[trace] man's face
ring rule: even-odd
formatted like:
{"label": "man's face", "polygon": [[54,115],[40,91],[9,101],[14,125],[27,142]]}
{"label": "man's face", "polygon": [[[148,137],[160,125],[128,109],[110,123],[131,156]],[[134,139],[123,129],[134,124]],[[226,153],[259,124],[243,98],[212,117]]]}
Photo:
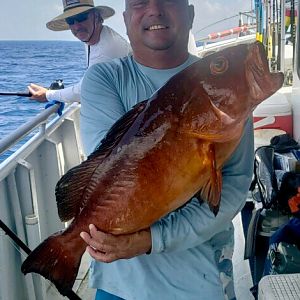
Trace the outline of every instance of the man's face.
{"label": "man's face", "polygon": [[66,21],[69,25],[70,29],[74,36],[83,42],[89,41],[91,37],[94,32],[96,24],[96,16],[94,11],[90,11],[85,13],[79,14],[73,17],[67,18]]}
{"label": "man's face", "polygon": [[188,0],[126,0],[126,8],[124,14],[124,20],[126,25],[128,37],[129,37],[133,49],[139,51],[148,49],[157,50],[166,50],[170,48],[176,50],[178,47],[178,50],[185,49],[187,44],[189,31],[191,28],[194,15],[193,6],[188,6]]}

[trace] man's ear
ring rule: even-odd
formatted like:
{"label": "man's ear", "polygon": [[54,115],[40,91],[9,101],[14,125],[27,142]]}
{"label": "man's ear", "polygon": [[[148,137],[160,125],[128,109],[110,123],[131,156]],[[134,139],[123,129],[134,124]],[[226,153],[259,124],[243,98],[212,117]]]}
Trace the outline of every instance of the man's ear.
{"label": "man's ear", "polygon": [[95,12],[94,19],[95,17],[95,23],[96,25],[99,21],[102,25],[103,21],[101,14],[99,12]]}
{"label": "man's ear", "polygon": [[194,18],[195,15],[194,11],[194,7],[193,5],[189,5],[189,16],[190,22],[189,26],[190,25],[189,29],[192,29]]}

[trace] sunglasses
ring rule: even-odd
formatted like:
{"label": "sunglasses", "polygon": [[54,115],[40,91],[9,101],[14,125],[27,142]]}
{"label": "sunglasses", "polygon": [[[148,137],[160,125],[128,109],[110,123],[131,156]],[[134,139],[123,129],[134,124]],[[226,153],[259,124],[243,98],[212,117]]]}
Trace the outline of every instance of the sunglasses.
{"label": "sunglasses", "polygon": [[69,25],[74,25],[75,21],[78,23],[79,23],[83,22],[87,20],[89,15],[89,11],[88,13],[82,13],[75,16],[70,17],[65,19],[66,23]]}

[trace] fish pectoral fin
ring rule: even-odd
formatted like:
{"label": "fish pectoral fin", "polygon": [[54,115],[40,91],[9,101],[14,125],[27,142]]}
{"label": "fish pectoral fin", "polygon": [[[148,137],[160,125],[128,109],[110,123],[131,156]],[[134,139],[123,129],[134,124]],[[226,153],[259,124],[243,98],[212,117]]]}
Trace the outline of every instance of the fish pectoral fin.
{"label": "fish pectoral fin", "polygon": [[221,170],[216,169],[216,163],[215,146],[214,144],[210,144],[208,150],[208,160],[210,163],[209,167],[210,169],[210,174],[209,179],[201,190],[197,194],[201,197],[199,198],[207,202],[211,211],[216,215],[218,214],[220,204],[222,184],[222,175]]}
{"label": "fish pectoral fin", "polygon": [[200,197],[200,202],[202,198],[203,199],[208,203],[210,209],[214,214],[216,216],[219,210],[221,195],[222,178],[221,171],[217,171],[210,179],[199,193]]}

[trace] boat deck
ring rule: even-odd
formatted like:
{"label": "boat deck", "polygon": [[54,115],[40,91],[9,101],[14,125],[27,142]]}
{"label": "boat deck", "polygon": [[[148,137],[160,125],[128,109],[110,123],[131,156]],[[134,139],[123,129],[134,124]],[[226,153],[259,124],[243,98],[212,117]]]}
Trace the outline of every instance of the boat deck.
{"label": "boat deck", "polygon": [[254,296],[251,294],[250,289],[253,285],[250,268],[248,260],[244,260],[244,250],[245,242],[241,216],[240,212],[233,221],[234,226],[235,230],[235,247],[233,257],[233,269],[235,288],[236,296],[237,300],[254,300]]}

